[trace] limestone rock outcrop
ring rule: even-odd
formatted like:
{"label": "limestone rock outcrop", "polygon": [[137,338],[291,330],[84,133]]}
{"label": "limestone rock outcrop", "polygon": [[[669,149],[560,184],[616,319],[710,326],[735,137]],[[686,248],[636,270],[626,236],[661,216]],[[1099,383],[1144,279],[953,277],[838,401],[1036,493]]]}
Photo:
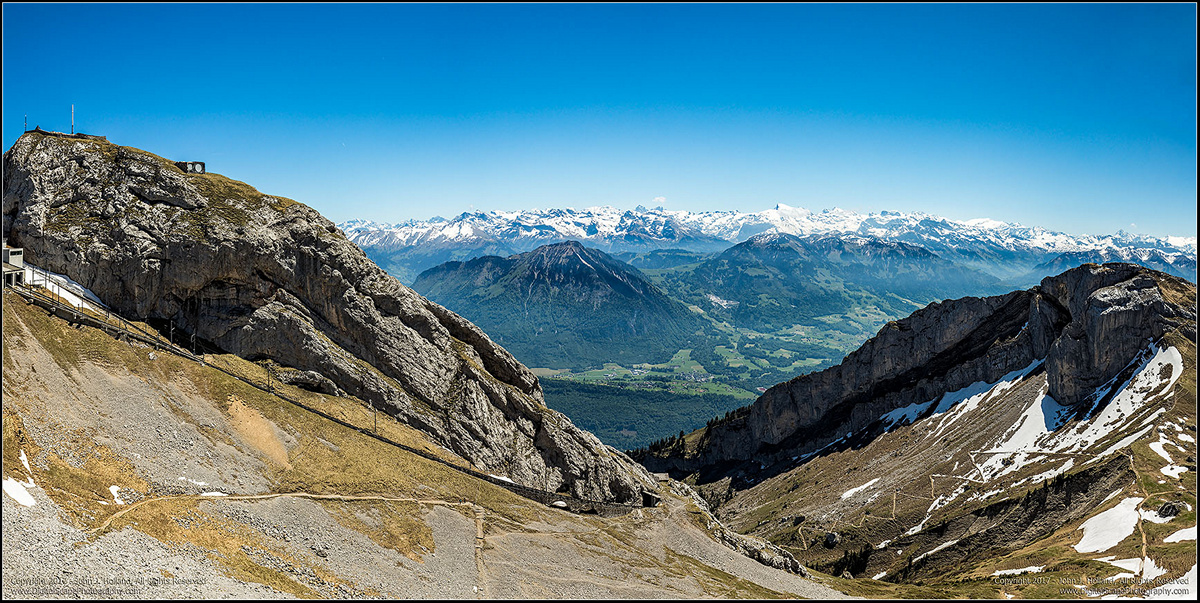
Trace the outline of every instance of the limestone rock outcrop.
{"label": "limestone rock outcrop", "polygon": [[414,426],[485,471],[506,475],[521,484],[595,500],[633,502],[656,484],[643,468],[546,406],[536,377],[470,322],[411,291],[375,265],[328,220],[304,204],[263,194],[245,184],[216,174],[186,174],[168,160],[141,150],[33,131],[22,136],[4,156],[3,232],[10,245],[25,247],[27,262],[67,275],[92,290],[112,308],[135,319],[168,323],[208,345],[254,360],[271,360],[300,371],[294,376],[316,388],[356,395]]}
{"label": "limestone rock outcrop", "polygon": [[980,381],[989,383],[1042,359],[1050,396],[1062,404],[1079,405],[1089,400],[1095,389],[1117,376],[1152,342],[1175,329],[1194,342],[1196,335],[1195,285],[1179,278],[1131,264],[1087,264],[1043,280],[1039,286],[994,297],[956,299],[934,303],[901,320],[890,322],[839,365],[776,385],[750,405],[707,428],[694,451],[675,448],[639,459],[653,470],[695,471],[708,467],[753,461],[764,465],[818,449],[845,434],[867,428],[888,412],[911,404],[927,402]]}

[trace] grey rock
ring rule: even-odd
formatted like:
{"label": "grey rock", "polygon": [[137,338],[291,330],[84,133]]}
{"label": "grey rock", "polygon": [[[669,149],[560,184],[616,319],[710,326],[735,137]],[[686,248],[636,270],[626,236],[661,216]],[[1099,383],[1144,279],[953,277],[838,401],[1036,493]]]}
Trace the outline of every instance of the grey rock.
{"label": "grey rock", "polygon": [[536,377],[470,322],[411,291],[375,265],[329,221],[304,204],[263,194],[246,185],[215,174],[185,174],[165,158],[101,141],[81,140],[35,132],[24,134],[4,156],[3,231],[10,244],[26,248],[26,262],[72,277],[125,316],[141,320],[163,320],[224,350],[252,360],[268,359],[319,376],[311,382],[355,395],[417,428],[483,470],[506,475],[520,484],[606,501],[638,502],[642,491],[656,489],[655,480],[638,465],[546,406]]}
{"label": "grey rock", "polygon": [[824,542],[825,546],[831,548],[836,546],[841,543],[841,538],[839,533],[833,532],[829,532],[825,534]]}
{"label": "grey rock", "polygon": [[1173,517],[1178,515],[1182,510],[1181,505],[1177,502],[1169,501],[1163,503],[1158,510],[1158,515],[1164,517]]}
{"label": "grey rock", "polygon": [[280,382],[289,385],[300,387],[312,391],[337,396],[345,395],[334,382],[315,371],[281,370],[276,373]]}

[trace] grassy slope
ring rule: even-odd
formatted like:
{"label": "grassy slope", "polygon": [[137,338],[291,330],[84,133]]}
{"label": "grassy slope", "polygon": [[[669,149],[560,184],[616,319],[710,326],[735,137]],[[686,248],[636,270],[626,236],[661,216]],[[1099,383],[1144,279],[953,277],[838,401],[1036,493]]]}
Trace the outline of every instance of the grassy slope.
{"label": "grassy slope", "polygon": [[[243,405],[298,439],[288,454],[288,465],[265,463],[271,491],[398,496],[455,503],[465,500],[486,509],[488,534],[539,533],[546,526],[578,535],[564,538],[584,554],[604,554],[641,574],[664,575],[693,580],[708,596],[774,598],[784,594],[729,574],[659,544],[638,540],[643,519],[576,516],[543,506],[420,457],[386,445],[300,409],[215,370],[161,352],[153,362],[146,361],[147,350],[122,343],[92,328],[76,329],[7,293],[4,306],[4,369],[7,376],[16,374],[24,340],[34,339],[66,374],[86,365],[102,366],[111,374],[127,374],[189,393],[227,414],[233,404]],[[17,379],[5,378],[3,424],[5,476],[26,477],[18,452],[25,451],[34,467],[32,479],[63,510],[62,519],[86,531],[106,526],[89,535],[91,541],[108,532],[133,527],[171,546],[192,544],[206,551],[210,561],[236,580],[265,584],[281,592],[303,597],[324,596],[326,585],[345,582],[318,558],[302,555],[250,525],[233,522],[222,515],[205,512],[199,497],[169,497],[145,503],[112,520],[117,507],[96,502],[111,499],[110,484],[123,484],[123,494],[131,501],[154,499],[164,493],[160,484],[151,483],[121,451],[95,445],[95,430],[82,429],[52,441],[37,441],[23,425],[27,420],[46,421],[29,413],[39,405]],[[412,558],[420,558],[436,549],[421,515],[427,504],[376,501],[328,501],[321,504],[339,523],[368,535],[373,542]],[[371,426],[372,415],[354,400],[335,398],[289,387],[290,394],[357,425]],[[379,430],[394,440],[450,456],[408,427],[381,416]],[[306,581],[261,562],[263,554],[312,570],[313,581]],[[207,439],[263,458],[227,433],[212,428],[202,431]],[[263,369],[230,355],[209,360],[248,375]],[[188,418],[185,401],[150,401],[173,404],[175,413]],[[377,595],[373,591],[351,590],[361,596]]]}
{"label": "grassy slope", "polygon": [[[1142,533],[1151,559],[1169,571],[1159,582],[1180,576],[1196,563],[1195,542],[1165,544],[1162,539],[1180,529],[1196,525],[1196,444],[1176,439],[1188,451],[1167,447],[1179,464],[1190,455],[1192,468],[1175,480],[1159,472],[1166,462],[1148,446],[1158,440],[1158,427],[1126,449],[1138,479],[1126,481],[1120,493],[1082,517],[1061,526],[1046,537],[1016,550],[1000,550],[992,558],[926,570],[921,576],[901,585],[862,579],[833,581],[849,594],[898,597],[1000,597],[1004,593],[1024,598],[1075,597],[1069,589],[1113,576],[1122,570],[1094,559],[1113,554],[1118,560],[1142,556]],[[912,469],[931,462],[918,448],[923,433],[919,424],[900,428],[857,450],[851,449],[819,457],[794,470],[737,494],[732,504],[722,508],[721,514],[735,529],[769,539],[815,567],[830,567],[849,550],[899,538],[898,533],[919,521],[932,497],[949,493],[953,484],[927,478],[928,473],[949,473],[950,466],[970,461],[966,456],[953,452],[968,434],[958,434],[943,442],[947,455],[919,472]],[[1114,506],[1127,497],[1145,498],[1140,508],[1150,512],[1169,500],[1184,502],[1192,507],[1167,523],[1141,522],[1141,527],[1115,547],[1102,553],[1080,554],[1070,547],[1080,540],[1079,526],[1088,518]],[[1179,349],[1184,360],[1184,373],[1171,394],[1142,409],[1137,416],[1148,416],[1158,407],[1167,409],[1154,424],[1172,423],[1190,428],[1185,433],[1196,438],[1196,347],[1191,341],[1172,333],[1165,342]],[[838,505],[839,493],[889,472],[912,472],[894,499],[888,492],[865,504]],[[1026,488],[938,510],[926,523],[927,529],[951,523],[983,505],[1037,490],[1040,486]],[[1036,577],[1050,582],[1038,584],[1000,584],[991,577],[995,570],[1045,566]],[[828,531],[836,531],[847,544],[830,550],[820,543]],[[730,484],[725,480],[701,489],[719,501]],[[799,527],[778,520],[807,515]],[[1047,468],[1040,464],[1016,475],[1036,473]],[[1119,453],[1106,461],[1122,465],[1126,462]],[[965,495],[989,488],[972,484]],[[1104,439],[1096,448],[1105,447],[1114,436]],[[996,418],[1001,426],[1013,417]],[[1085,468],[1077,467],[1065,476],[1077,474]],[[906,459],[898,465],[888,459]]]}

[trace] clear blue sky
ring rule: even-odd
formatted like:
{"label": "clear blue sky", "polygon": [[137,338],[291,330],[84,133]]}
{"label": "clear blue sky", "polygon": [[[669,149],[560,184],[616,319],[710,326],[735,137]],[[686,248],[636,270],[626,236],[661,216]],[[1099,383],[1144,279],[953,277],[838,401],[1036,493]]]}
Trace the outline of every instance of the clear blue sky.
{"label": "clear blue sky", "polygon": [[3,137],[6,150],[20,134],[25,113],[31,126],[67,131],[74,102],[77,129],[174,159],[205,160],[211,170],[308,204],[337,222],[355,217],[391,221],[480,210],[608,204],[628,208],[664,197],[667,209],[757,211],[780,203],[811,208],[923,211],[955,218],[989,217],[1075,233],[1135,232],[1186,236],[1196,235],[1196,7],[1191,4],[1125,5],[879,5],[142,5],[5,4],[3,8]]}

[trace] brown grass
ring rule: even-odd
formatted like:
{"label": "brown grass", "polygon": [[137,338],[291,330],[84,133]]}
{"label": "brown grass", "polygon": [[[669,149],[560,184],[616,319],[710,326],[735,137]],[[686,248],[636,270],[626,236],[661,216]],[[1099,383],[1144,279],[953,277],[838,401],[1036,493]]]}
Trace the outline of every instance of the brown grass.
{"label": "brown grass", "polygon": [[289,461],[287,448],[276,434],[278,427],[255,410],[247,407],[243,401],[235,395],[231,394],[228,398],[227,414],[230,418],[230,424],[245,442],[249,443],[252,447],[278,466],[289,471],[292,467]]}
{"label": "brown grass", "polygon": [[431,529],[420,517],[422,510],[417,503],[393,501],[321,501],[321,503],[340,524],[350,529],[364,534],[381,547],[397,551],[412,560],[423,563],[422,555],[436,550]]}

